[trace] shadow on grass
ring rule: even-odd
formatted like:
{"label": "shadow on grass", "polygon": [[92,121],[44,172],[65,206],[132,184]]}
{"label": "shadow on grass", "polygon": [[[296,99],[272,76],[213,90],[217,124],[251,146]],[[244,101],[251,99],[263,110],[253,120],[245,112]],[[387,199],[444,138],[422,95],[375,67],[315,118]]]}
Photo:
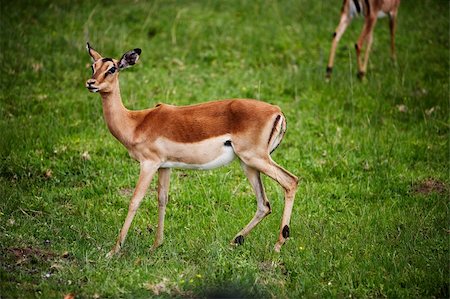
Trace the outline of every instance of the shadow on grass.
{"label": "shadow on grass", "polygon": [[270,296],[258,289],[255,289],[255,286],[248,285],[235,282],[227,282],[222,285],[213,286],[211,288],[199,291],[201,296],[209,299],[228,298],[247,298],[251,299],[255,298],[267,298]]}

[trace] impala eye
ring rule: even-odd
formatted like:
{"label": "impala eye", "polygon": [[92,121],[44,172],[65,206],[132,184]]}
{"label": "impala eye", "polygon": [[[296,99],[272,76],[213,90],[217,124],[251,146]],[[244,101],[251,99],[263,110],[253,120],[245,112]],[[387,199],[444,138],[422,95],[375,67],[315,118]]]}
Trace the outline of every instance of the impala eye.
{"label": "impala eye", "polygon": [[94,74],[94,68],[92,64],[91,66],[92,74]]}
{"label": "impala eye", "polygon": [[112,74],[116,72],[116,67],[112,66],[114,67],[111,67],[108,71],[109,74]]}

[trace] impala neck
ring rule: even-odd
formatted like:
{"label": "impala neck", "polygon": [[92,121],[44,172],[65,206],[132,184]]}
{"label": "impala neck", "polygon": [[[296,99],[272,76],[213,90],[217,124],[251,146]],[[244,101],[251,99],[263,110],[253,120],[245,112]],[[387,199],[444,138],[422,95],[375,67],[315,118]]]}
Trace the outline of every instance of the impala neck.
{"label": "impala neck", "polygon": [[130,112],[128,109],[126,109],[122,102],[118,80],[113,87],[111,92],[100,92],[102,98],[102,102],[104,118],[112,135],[116,137],[120,142],[126,146],[131,142],[132,130]]}

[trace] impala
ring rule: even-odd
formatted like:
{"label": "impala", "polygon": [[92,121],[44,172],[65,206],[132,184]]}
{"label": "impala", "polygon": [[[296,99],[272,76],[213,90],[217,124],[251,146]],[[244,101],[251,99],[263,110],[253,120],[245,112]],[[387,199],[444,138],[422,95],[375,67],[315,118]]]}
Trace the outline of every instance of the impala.
{"label": "impala", "polygon": [[109,258],[120,250],[136,212],[154,175],[158,172],[158,224],[153,249],[161,245],[163,241],[164,220],[167,203],[171,168],[204,169],[211,169],[225,165],[238,157],[244,172],[256,194],[257,210],[253,218],[230,242],[234,245],[241,245],[248,234],[264,217],[272,212],[261,180],[260,173],[267,175],[281,185],[285,192],[285,203],[278,240],[275,245],[275,249],[278,253],[289,236],[289,226],[298,180],[295,176],[278,165],[271,159],[270,155],[280,143],[286,131],[286,120],[279,107],[255,100],[234,99],[208,102],[196,105],[179,107],[165,104],[159,104],[152,108],[138,111],[132,111],[125,108],[122,102],[119,86],[119,72],[137,62],[141,53],[140,48],[126,52],[119,60],[103,57],[87,43],[87,50],[93,60],[92,69],[92,77],[85,83],[88,91],[101,93],[104,118],[110,131],[127,149],[131,157],[140,162],[140,173],[136,188],[130,201],[127,215],[115,245],[109,253]]}
{"label": "impala", "polygon": [[[340,21],[333,35],[333,39],[328,63],[326,71],[327,78],[331,77],[334,61],[336,49],[338,43],[354,16],[360,15],[364,15],[364,23],[362,31],[356,44],[355,45],[358,67],[358,77],[362,79],[366,73],[369,56],[373,40],[373,31],[378,18],[388,14],[390,22],[391,50],[391,56],[395,59],[395,35],[397,15],[398,9],[400,4],[400,0],[344,0],[342,5]],[[363,61],[361,57],[361,52],[364,44],[366,45]]]}

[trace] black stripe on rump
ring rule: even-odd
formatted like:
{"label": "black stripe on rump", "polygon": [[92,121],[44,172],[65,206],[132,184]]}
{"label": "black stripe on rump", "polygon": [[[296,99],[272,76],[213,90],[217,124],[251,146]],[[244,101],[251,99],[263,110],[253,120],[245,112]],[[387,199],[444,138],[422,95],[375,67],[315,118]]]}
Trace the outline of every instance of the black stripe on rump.
{"label": "black stripe on rump", "polygon": [[359,14],[361,13],[361,9],[360,5],[359,0],[353,0],[355,6],[358,13]]}
{"label": "black stripe on rump", "polygon": [[276,127],[281,118],[281,115],[277,115],[277,117],[276,118],[273,126],[268,140],[268,144],[270,144],[270,142],[276,129]]}

